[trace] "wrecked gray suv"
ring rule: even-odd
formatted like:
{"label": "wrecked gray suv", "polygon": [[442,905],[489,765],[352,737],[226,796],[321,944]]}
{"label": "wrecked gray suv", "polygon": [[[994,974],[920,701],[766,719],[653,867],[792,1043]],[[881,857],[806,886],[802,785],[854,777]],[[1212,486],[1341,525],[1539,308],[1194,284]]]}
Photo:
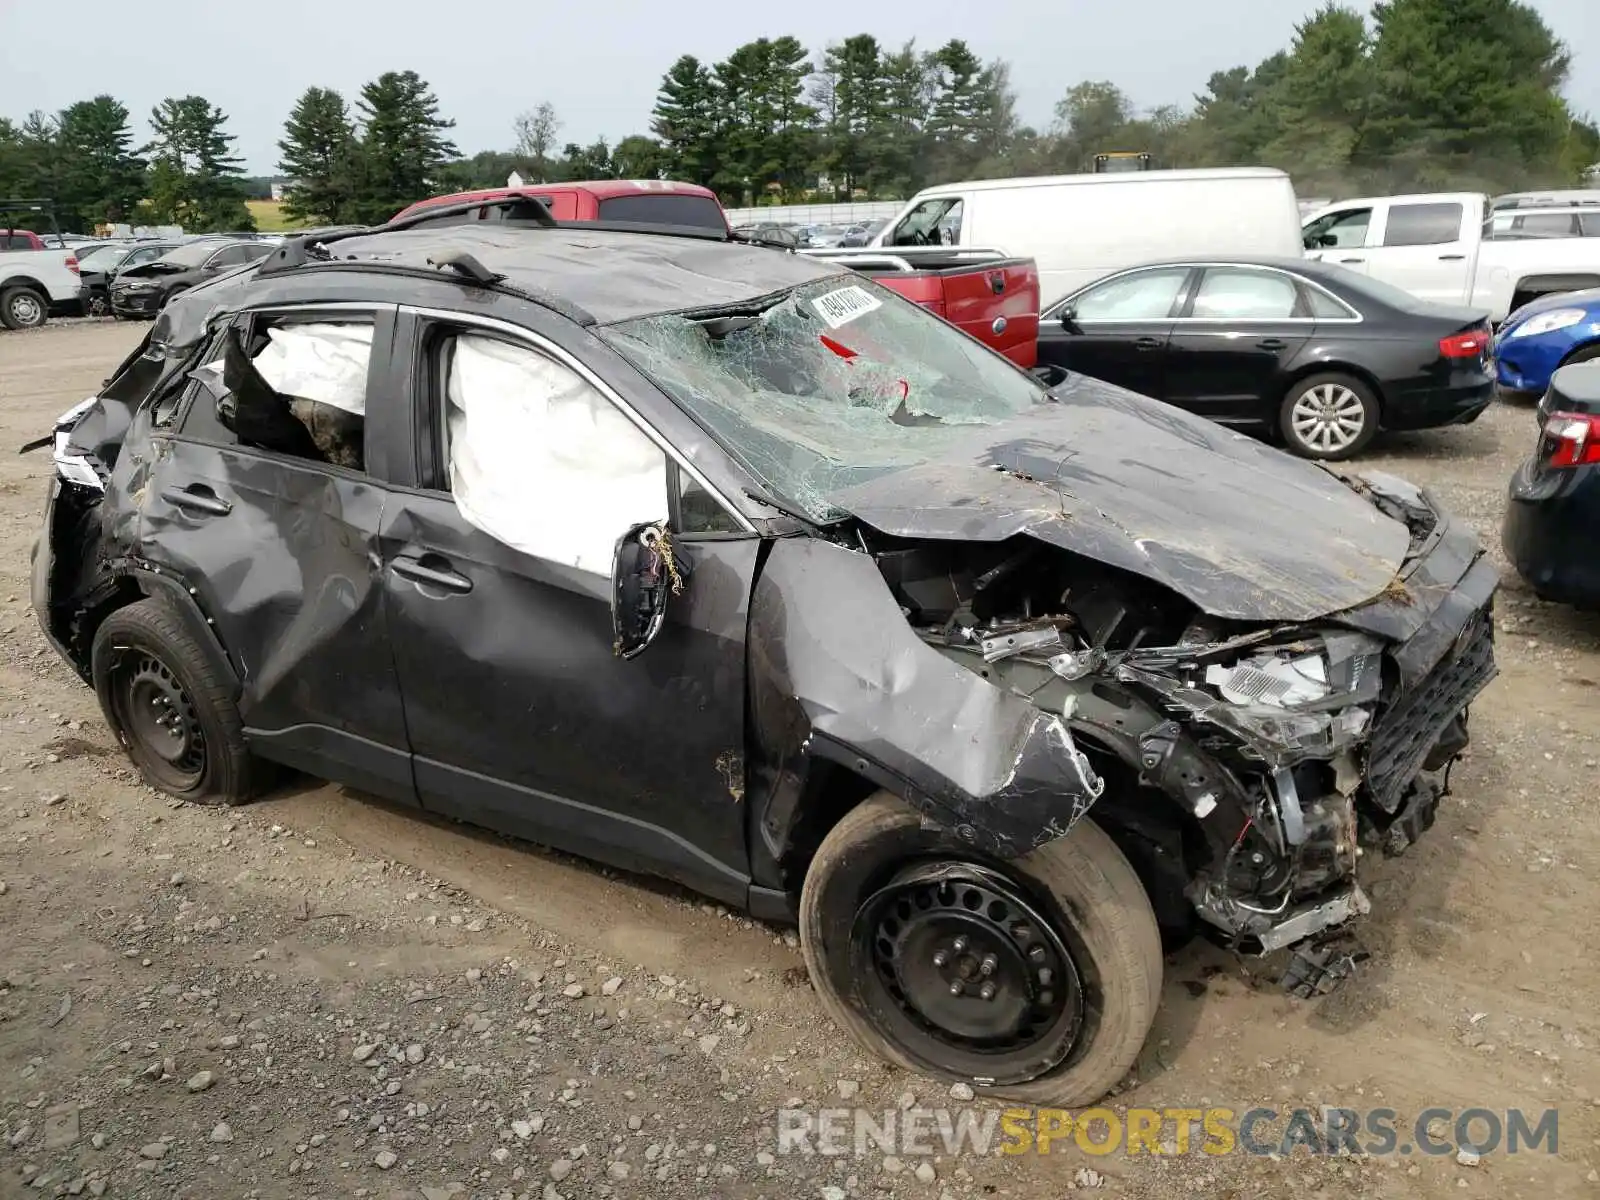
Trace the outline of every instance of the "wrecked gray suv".
{"label": "wrecked gray suv", "polygon": [[107,720],[149,783],[189,801],[241,803],[276,762],[414,806],[671,879],[770,919],[798,919],[811,978],[828,1012],[864,1045],[900,1065],[1034,1102],[1080,1104],[1102,1096],[1133,1064],[1159,1001],[1164,945],[1203,931],[1251,955],[1281,950],[1301,991],[1323,989],[1355,955],[1349,924],[1370,907],[1357,879],[1361,852],[1400,852],[1428,827],[1467,737],[1467,706],[1491,678],[1493,573],[1471,533],[1399,479],[1343,477],[1139,396],[1077,376],[1051,390],[931,314],[836,265],[684,231],[555,226],[546,218],[463,223],[454,208],[417,221],[288,242],[264,262],[175,298],[140,349],[53,434],[57,472],[34,568],[34,606],[53,644],[97,692]]}

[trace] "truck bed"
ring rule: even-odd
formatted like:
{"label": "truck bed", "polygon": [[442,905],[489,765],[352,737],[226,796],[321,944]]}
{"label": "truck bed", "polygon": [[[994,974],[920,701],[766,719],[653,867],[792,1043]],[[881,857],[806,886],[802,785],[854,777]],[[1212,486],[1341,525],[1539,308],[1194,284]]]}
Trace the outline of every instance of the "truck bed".
{"label": "truck bed", "polygon": [[804,253],[859,271],[933,312],[1026,369],[1036,364],[1040,289],[1036,263],[1030,258],[1008,256],[996,250],[938,246],[907,248],[823,249]]}

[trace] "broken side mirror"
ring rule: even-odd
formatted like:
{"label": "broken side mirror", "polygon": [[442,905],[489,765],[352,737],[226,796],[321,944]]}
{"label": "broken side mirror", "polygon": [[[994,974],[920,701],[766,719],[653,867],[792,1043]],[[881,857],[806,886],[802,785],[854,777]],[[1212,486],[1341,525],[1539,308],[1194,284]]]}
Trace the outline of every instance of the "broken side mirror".
{"label": "broken side mirror", "polygon": [[627,661],[641,653],[654,641],[664,624],[671,597],[683,592],[684,566],[677,556],[671,533],[663,521],[632,526],[618,541],[614,552],[612,578],[612,616],[615,654]]}

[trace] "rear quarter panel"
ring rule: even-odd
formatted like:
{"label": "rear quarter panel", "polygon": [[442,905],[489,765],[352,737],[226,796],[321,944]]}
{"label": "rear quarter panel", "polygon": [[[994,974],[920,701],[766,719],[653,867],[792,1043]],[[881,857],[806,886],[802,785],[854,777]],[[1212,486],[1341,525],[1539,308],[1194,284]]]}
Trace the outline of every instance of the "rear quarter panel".
{"label": "rear quarter panel", "polygon": [[945,319],[1004,355],[1026,369],[1036,364],[1040,303],[1039,272],[1031,261],[1022,260],[989,265],[966,271],[948,271],[939,276],[942,287]]}

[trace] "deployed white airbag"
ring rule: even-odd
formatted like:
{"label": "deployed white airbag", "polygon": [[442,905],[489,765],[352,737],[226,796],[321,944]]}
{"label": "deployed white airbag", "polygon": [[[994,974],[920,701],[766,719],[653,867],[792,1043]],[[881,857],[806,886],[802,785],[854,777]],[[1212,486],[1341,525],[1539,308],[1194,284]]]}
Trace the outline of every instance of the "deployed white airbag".
{"label": "deployed white airbag", "polygon": [[358,416],[364,416],[368,370],[373,332],[371,325],[351,324],[293,324],[269,328],[270,343],[253,359],[253,364],[266,383],[278,394],[323,403]]}
{"label": "deployed white airbag", "polygon": [[603,395],[570,369],[535,352],[488,338],[468,335],[457,338],[448,384],[449,463],[452,493],[459,510],[470,523],[506,544],[538,558],[609,576],[616,540],[633,525],[668,517],[665,454]]}

